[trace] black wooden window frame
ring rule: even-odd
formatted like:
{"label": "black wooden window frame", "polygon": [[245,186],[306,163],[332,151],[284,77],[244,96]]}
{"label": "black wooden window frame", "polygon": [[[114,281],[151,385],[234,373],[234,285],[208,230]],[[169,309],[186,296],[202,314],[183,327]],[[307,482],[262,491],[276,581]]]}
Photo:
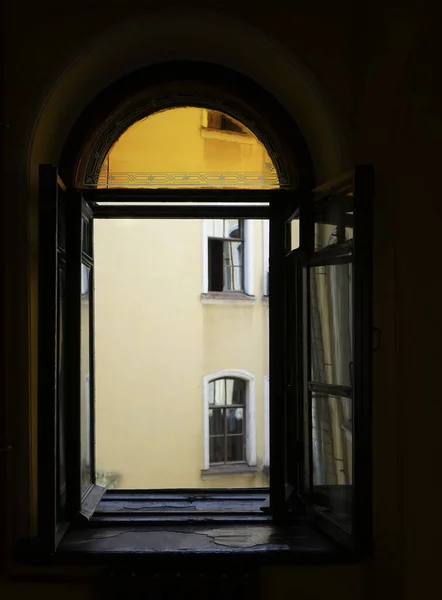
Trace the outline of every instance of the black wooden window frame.
{"label": "black wooden window frame", "polygon": [[[224,190],[68,189],[59,178],[55,167],[43,164],[40,168],[39,393],[39,515],[38,539],[48,551],[54,552],[69,526],[81,527],[91,519],[101,500],[111,493],[95,483],[94,453],[93,334],[90,341],[91,377],[90,444],[92,476],[86,489],[80,486],[81,464],[80,350],[81,264],[86,261],[93,273],[93,220],[100,218],[163,218],[270,219],[269,253],[270,389],[270,484],[269,490],[222,490],[229,497],[268,492],[268,501],[262,508],[276,523],[287,524],[306,514],[339,543],[355,552],[369,549],[371,537],[371,357],[372,352],[371,295],[371,201],[373,194],[373,173],[371,167],[358,167],[355,171],[311,191],[282,189],[262,190]],[[316,260],[314,249],[315,203],[340,193],[349,186],[353,188],[355,241],[353,251],[356,266],[354,316],[355,340],[353,413],[355,434],[352,533],[345,532],[317,508],[311,484],[311,400],[308,391],[308,294],[307,290],[308,266]],[[136,524],[138,510],[129,508],[142,492],[127,490],[125,494],[125,518]],[[58,322],[64,322],[65,378],[58,374],[60,333]],[[291,252],[290,220],[300,218],[300,247]],[[163,493],[185,496],[191,490],[149,491],[151,497]],[[93,288],[91,284],[90,326],[93,331]],[[173,513],[168,512],[155,515],[166,523]],[[60,320],[60,304],[66,306],[64,321]],[[59,468],[62,455],[66,460],[65,468]],[[65,502],[60,510],[60,489]],[[65,414],[65,423],[60,423],[60,414]],[[60,447],[60,438],[65,439],[65,448]],[[66,483],[59,479],[65,471]]]}

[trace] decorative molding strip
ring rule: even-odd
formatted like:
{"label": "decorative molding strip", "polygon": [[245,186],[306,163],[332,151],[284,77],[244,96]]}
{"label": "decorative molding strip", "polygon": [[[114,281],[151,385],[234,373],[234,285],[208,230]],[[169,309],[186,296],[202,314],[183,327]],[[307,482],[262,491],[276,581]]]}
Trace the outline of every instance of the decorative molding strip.
{"label": "decorative molding strip", "polygon": [[85,187],[103,187],[107,188],[118,187],[166,187],[171,186],[194,187],[244,187],[248,188],[257,187],[280,187],[277,173],[273,171],[261,172],[145,172],[116,172],[108,175],[107,171],[103,170],[98,177],[88,177],[85,182]]}

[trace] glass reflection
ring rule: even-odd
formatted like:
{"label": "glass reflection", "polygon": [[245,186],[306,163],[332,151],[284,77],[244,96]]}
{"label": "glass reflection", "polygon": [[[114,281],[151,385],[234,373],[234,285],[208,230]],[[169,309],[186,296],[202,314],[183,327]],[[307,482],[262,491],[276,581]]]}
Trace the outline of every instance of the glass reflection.
{"label": "glass reflection", "polygon": [[243,408],[237,408],[235,409],[227,409],[227,434],[243,434]]}
{"label": "glass reflection", "polygon": [[224,291],[241,291],[244,289],[243,278],[243,242],[224,242]]}
{"label": "glass reflection", "polygon": [[222,435],[224,432],[224,409],[219,409],[215,410],[211,409],[209,411],[209,435]]}
{"label": "glass reflection", "polygon": [[218,436],[216,437],[210,437],[209,441],[210,463],[212,464],[225,463],[224,452],[224,443],[225,439],[224,436]]}
{"label": "glass reflection", "polygon": [[352,205],[353,199],[349,196],[343,196],[334,202],[328,201],[318,203],[315,209],[315,238],[314,245],[316,251],[335,244],[341,244],[353,239],[353,218]]}
{"label": "glass reflection", "polygon": [[313,481],[314,491],[317,496],[317,504],[321,507],[343,526],[349,529],[351,525],[352,499],[351,491],[353,482],[352,433],[353,429],[352,412],[352,402],[350,398],[319,394],[313,393],[312,398],[312,441]]}
{"label": "glass reflection", "polygon": [[227,436],[227,462],[239,462],[244,461],[244,441],[242,435],[235,435],[231,436]]}
{"label": "glass reflection", "polygon": [[299,248],[300,244],[300,236],[299,219],[293,219],[290,223],[290,250],[294,250]]}
{"label": "glass reflection", "polygon": [[353,347],[352,330],[352,264],[347,264],[314,267],[310,268],[310,312],[311,334],[311,380],[331,384],[351,386],[351,368]]}
{"label": "glass reflection", "polygon": [[81,426],[81,485],[84,490],[92,482],[91,469],[91,444],[90,435],[91,429],[90,414],[91,392],[90,369],[90,344],[89,340],[90,320],[90,281],[91,269],[82,263],[81,284],[81,388],[80,392],[81,406],[80,410]]}
{"label": "glass reflection", "polygon": [[66,426],[65,407],[66,396],[65,391],[65,347],[64,343],[65,329],[65,317],[64,304],[66,287],[64,270],[60,267],[59,271],[58,290],[58,366],[57,389],[57,429],[58,441],[57,450],[58,454],[57,467],[58,491],[57,500],[58,504],[57,509],[57,517],[59,521],[65,519],[66,499],[66,439],[65,430]]}

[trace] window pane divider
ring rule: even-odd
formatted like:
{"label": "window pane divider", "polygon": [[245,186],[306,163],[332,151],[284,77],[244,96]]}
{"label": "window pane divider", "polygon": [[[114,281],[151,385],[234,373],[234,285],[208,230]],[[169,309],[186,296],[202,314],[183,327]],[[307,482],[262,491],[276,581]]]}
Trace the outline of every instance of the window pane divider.
{"label": "window pane divider", "polygon": [[352,387],[346,386],[335,384],[331,384],[320,382],[308,382],[308,390],[314,393],[351,398],[352,398]]}
{"label": "window pane divider", "polygon": [[257,203],[267,203],[274,199],[283,202],[285,202],[300,193],[296,190],[280,188],[272,189],[228,189],[224,188],[214,189],[189,189],[169,188],[163,189],[159,188],[153,189],[142,188],[132,189],[126,188],[102,189],[97,188],[93,189],[80,189],[87,203],[100,202],[141,202],[162,203],[182,201],[193,202],[213,202],[234,203],[238,202]]}
{"label": "window pane divider", "polygon": [[353,258],[352,253],[344,256],[322,256],[314,257],[308,262],[308,266],[312,267],[329,266],[333,266],[349,264],[353,263]]}
{"label": "window pane divider", "polygon": [[309,260],[309,265],[316,264],[321,261],[326,260],[330,260],[334,258],[347,257],[351,259],[353,248],[353,240],[351,239],[347,241],[339,244],[334,244],[326,247],[313,253]]}
{"label": "window pane divider", "polygon": [[172,219],[223,218],[235,218],[266,219],[270,218],[270,207],[267,205],[258,206],[254,205],[247,206],[228,206],[224,205],[214,206],[198,206],[194,205],[184,206],[160,206],[156,205],[148,206],[129,206],[125,205],[119,206],[107,206],[94,204],[93,207],[94,218],[147,218],[152,219],[157,218],[161,219],[168,218]]}

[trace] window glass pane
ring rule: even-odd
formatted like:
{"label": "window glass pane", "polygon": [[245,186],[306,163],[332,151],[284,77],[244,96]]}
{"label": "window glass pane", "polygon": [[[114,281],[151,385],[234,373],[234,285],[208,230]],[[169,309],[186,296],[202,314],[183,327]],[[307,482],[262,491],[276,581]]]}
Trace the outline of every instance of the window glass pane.
{"label": "window glass pane", "polygon": [[237,219],[224,219],[224,238],[232,238],[237,239],[242,237],[242,228],[240,224],[241,222]]}
{"label": "window glass pane", "polygon": [[229,462],[244,461],[244,439],[243,435],[229,435],[227,438],[227,461]]}
{"label": "window glass pane", "polygon": [[245,404],[245,395],[246,381],[239,379],[226,379],[226,384],[227,396],[226,400],[227,404]]}
{"label": "window glass pane", "polygon": [[234,267],[242,267],[243,263],[243,253],[244,251],[243,246],[243,242],[226,242],[229,248],[229,259]]}
{"label": "window glass pane", "polygon": [[234,403],[234,397],[233,399],[234,392],[234,388],[235,380],[233,379],[225,379],[226,393],[226,404],[230,404]]}
{"label": "window glass pane", "polygon": [[91,397],[90,380],[90,339],[89,335],[90,315],[90,297],[89,293],[90,285],[90,268],[82,263],[82,287],[81,310],[81,401],[80,409],[81,419],[81,483],[83,488],[92,482],[91,475],[91,455],[90,432],[91,423],[90,420],[90,401]]}
{"label": "window glass pane", "polygon": [[[208,302],[203,290],[204,240],[205,230],[202,219],[97,219],[94,225],[94,268],[95,370],[92,374],[95,385],[96,467],[99,482],[118,489],[261,488],[269,485],[268,470],[264,470],[266,439],[265,377],[268,372],[269,303],[257,302],[247,304],[231,296],[227,302]],[[239,435],[244,441],[229,442],[231,448],[242,448],[241,453],[231,450],[236,462],[246,461],[245,444],[246,432],[251,432],[247,455],[256,459],[257,470],[253,475],[225,474],[208,478],[206,471],[211,463],[227,463],[226,413],[228,409],[230,435]],[[262,238],[263,224],[261,220],[250,220],[250,230],[254,238],[255,282],[262,282],[264,268]],[[253,386],[240,375],[252,374],[255,381]],[[249,389],[254,403],[254,411],[248,411]],[[254,420],[253,430],[249,425],[250,412]]]}
{"label": "window glass pane", "polygon": [[213,386],[213,400],[214,404],[219,405],[226,405],[225,380],[223,379],[217,379],[209,385]]}
{"label": "window glass pane", "polygon": [[346,240],[350,240],[353,239],[354,224],[354,220],[353,211],[347,211],[345,217],[345,234]]}
{"label": "window glass pane", "polygon": [[290,249],[293,250],[298,249],[300,244],[300,236],[299,219],[294,219],[290,221]]}
{"label": "window glass pane", "polygon": [[[140,119],[124,131],[119,131],[119,124],[111,121],[96,147],[91,151],[89,163],[84,170],[87,174],[83,183],[84,187],[115,188],[227,188],[264,189],[279,187],[278,175],[266,148],[252,132],[230,116],[219,113],[214,117],[215,111],[197,107],[180,107],[159,111],[146,117],[140,114]],[[106,138],[110,140],[118,138],[108,151],[103,143]],[[218,122],[218,127],[207,127],[208,122]]]}
{"label": "window glass pane", "polygon": [[209,442],[210,462],[211,464],[215,463],[224,463],[224,456],[225,440],[224,436],[220,436],[216,437],[210,437]]}
{"label": "window glass pane", "polygon": [[224,429],[225,409],[209,409],[209,435],[224,435]]}
{"label": "window glass pane", "polygon": [[235,380],[235,389],[234,400],[235,404],[240,404],[245,405],[246,401],[246,383],[242,380]]}
{"label": "window glass pane", "polygon": [[227,421],[226,422],[227,427],[226,428],[228,434],[238,434],[243,433],[244,413],[243,408],[234,408],[230,409],[227,409],[226,416]]}
{"label": "window glass pane", "polygon": [[311,379],[315,381],[352,387],[351,376],[351,368],[353,347],[352,330],[352,317],[353,313],[352,296],[352,264],[341,264],[340,265],[320,266],[310,268],[310,312],[311,334]]}
{"label": "window glass pane", "polygon": [[58,366],[57,389],[57,468],[58,493],[57,498],[57,520],[61,522],[65,517],[66,501],[66,400],[65,377],[65,337],[66,319],[64,307],[66,289],[64,268],[59,268],[58,291]]}
{"label": "window glass pane", "polygon": [[264,435],[265,439],[264,460],[264,465],[267,469],[270,465],[270,424],[269,420],[270,404],[270,400],[269,396],[270,394],[269,376],[266,376],[264,383]]}
{"label": "window glass pane", "polygon": [[315,250],[319,250],[333,244],[340,243],[353,239],[353,215],[352,211],[353,203],[353,199],[352,195],[341,194],[343,195],[332,200],[326,200],[318,203],[315,209]]}
{"label": "window glass pane", "polygon": [[224,291],[244,291],[243,280],[243,271],[242,267],[227,265],[224,270],[224,275],[225,279],[224,284]]}
{"label": "window glass pane", "polygon": [[312,448],[314,497],[316,505],[329,516],[348,530],[351,530],[353,467],[352,426],[352,400],[348,398],[313,393],[312,398]]}

